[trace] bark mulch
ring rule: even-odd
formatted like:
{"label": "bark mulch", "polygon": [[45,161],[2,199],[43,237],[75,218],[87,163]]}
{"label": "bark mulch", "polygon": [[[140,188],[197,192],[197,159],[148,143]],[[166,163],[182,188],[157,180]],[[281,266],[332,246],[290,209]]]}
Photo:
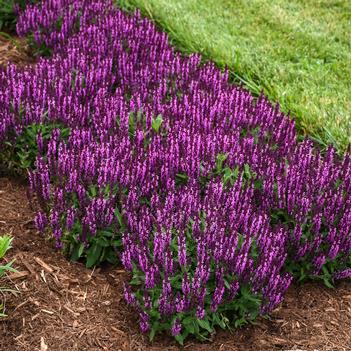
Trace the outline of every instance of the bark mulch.
{"label": "bark mulch", "polygon": [[[0,177],[0,234],[8,233],[14,236],[13,247],[6,258],[7,261],[15,259],[14,265],[19,272],[2,279],[0,286],[8,285],[19,293],[6,295],[6,312],[9,316],[0,320],[0,350],[9,351],[49,351],[70,350],[75,351],[92,350],[176,350],[180,349],[173,340],[166,335],[158,336],[151,345],[146,336],[139,333],[137,316],[126,306],[122,294],[124,281],[129,277],[121,267],[104,267],[92,270],[85,268],[83,264],[69,262],[58,252],[50,241],[38,233],[34,227],[33,214],[26,196],[27,186],[24,181]],[[201,343],[195,340],[189,340],[183,348],[188,350],[255,351],[293,350],[320,351],[351,351],[351,282],[343,282],[335,289],[329,289],[318,283],[309,283],[302,286],[294,285],[290,288],[282,305],[271,314],[270,319],[259,318],[256,324],[231,331],[218,331],[211,343]]]}
{"label": "bark mulch", "polygon": [[22,38],[19,38],[15,36],[8,35],[3,32],[0,35],[0,65],[5,66],[10,62],[14,63],[17,65],[23,66],[27,64],[32,64],[35,62],[35,58],[33,56],[26,40]]}

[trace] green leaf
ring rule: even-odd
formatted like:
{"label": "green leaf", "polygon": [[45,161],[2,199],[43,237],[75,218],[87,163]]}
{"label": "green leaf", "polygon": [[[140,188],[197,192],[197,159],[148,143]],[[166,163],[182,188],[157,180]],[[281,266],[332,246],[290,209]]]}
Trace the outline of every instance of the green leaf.
{"label": "green leaf", "polygon": [[251,179],[252,175],[251,173],[250,166],[248,164],[244,164],[244,172],[248,179]]}
{"label": "green leaf", "polygon": [[118,238],[113,241],[113,246],[119,248],[123,246],[122,243],[122,239],[120,238]]}
{"label": "green leaf", "polygon": [[152,342],[155,336],[155,335],[159,328],[159,322],[157,321],[154,323],[153,324],[149,335],[149,339],[151,343]]}
{"label": "green leaf", "polygon": [[323,277],[323,281],[325,285],[329,288],[333,289],[335,288],[333,284],[331,283],[330,279],[326,278],[328,277]]}
{"label": "green leaf", "polygon": [[140,122],[142,121],[143,115],[142,111],[140,109],[137,113],[137,121]]}
{"label": "green leaf", "polygon": [[185,329],[187,329],[190,334],[195,334],[195,324],[196,318],[195,318],[192,316],[188,316],[182,320],[182,325],[183,325]]}
{"label": "green leaf", "polygon": [[158,115],[155,120],[154,118],[152,121],[152,129],[157,133],[158,133],[163,122],[163,119],[161,115]]}
{"label": "green leaf", "polygon": [[227,159],[228,155],[229,154],[219,154],[217,155],[216,164],[216,171],[220,173],[222,170],[224,161]]}
{"label": "green leaf", "polygon": [[128,122],[129,126],[129,135],[130,137],[134,137],[135,133],[136,127],[134,119],[134,113],[130,113]]}
{"label": "green leaf", "polygon": [[140,285],[142,282],[142,280],[140,276],[136,275],[135,274],[131,280],[130,280],[129,284],[132,285]]}
{"label": "green leaf", "polygon": [[106,255],[106,260],[110,263],[114,265],[115,265],[119,262],[118,257],[114,250],[112,249],[108,250],[108,251]]}
{"label": "green leaf", "polygon": [[11,267],[13,263],[16,260],[12,260],[12,261],[6,264],[7,265],[0,266],[0,277],[4,275],[3,274],[7,271],[12,272],[17,272],[17,270]]}
{"label": "green leaf", "polygon": [[105,241],[107,237],[108,238],[114,237],[113,236],[113,232],[111,231],[105,230],[101,230],[100,232],[99,230],[99,235],[101,235],[102,236]]}
{"label": "green leaf", "polygon": [[188,178],[187,174],[183,173],[178,173],[177,175],[176,173],[175,180],[177,185],[186,184],[187,184],[188,180]]}
{"label": "green leaf", "polygon": [[210,325],[210,324],[209,320],[205,319],[197,319],[197,322],[200,327],[207,330],[207,331],[211,333],[213,330],[213,329]]}
{"label": "green leaf", "polygon": [[93,185],[94,186],[90,186],[89,189],[89,193],[92,198],[95,198],[97,195],[97,187]]}
{"label": "green leaf", "polygon": [[106,248],[110,246],[110,243],[106,238],[102,237],[97,240],[97,244],[103,248]]}
{"label": "green leaf", "polygon": [[213,316],[213,323],[220,326],[223,329],[227,328],[226,327],[226,323],[224,318],[219,318],[221,317],[217,314],[219,313],[215,313]]}
{"label": "green leaf", "polygon": [[85,246],[83,243],[81,244],[80,245],[78,251],[78,257],[81,257],[83,253]]}
{"label": "green leaf", "polygon": [[243,317],[241,318],[240,318],[236,320],[235,319],[234,326],[237,328],[242,326],[248,323],[246,319]]}
{"label": "green leaf", "polygon": [[7,251],[11,248],[11,244],[13,239],[12,237],[8,235],[5,235],[0,237],[0,259],[3,258]]}
{"label": "green leaf", "polygon": [[74,244],[74,246],[72,250],[71,256],[71,260],[73,261],[77,261],[82,255],[85,247],[83,243],[79,244]]}
{"label": "green leaf", "polygon": [[157,310],[153,309],[151,310],[150,311],[150,316],[154,319],[158,319],[160,318],[160,314]]}
{"label": "green leaf", "polygon": [[179,334],[175,336],[175,340],[181,345],[185,344],[184,343],[184,341],[187,335],[187,333],[182,333],[184,334]]}
{"label": "green leaf", "polygon": [[115,215],[117,219],[119,224],[122,231],[122,233],[125,229],[124,220],[123,222],[123,217],[118,207],[116,207],[115,210]]}
{"label": "green leaf", "polygon": [[102,249],[102,247],[101,246],[97,244],[93,244],[88,251],[87,256],[86,268],[90,268],[93,266],[98,262],[101,255]]}
{"label": "green leaf", "polygon": [[227,289],[230,289],[231,285],[230,287],[230,284],[227,279],[224,278],[224,284]]}

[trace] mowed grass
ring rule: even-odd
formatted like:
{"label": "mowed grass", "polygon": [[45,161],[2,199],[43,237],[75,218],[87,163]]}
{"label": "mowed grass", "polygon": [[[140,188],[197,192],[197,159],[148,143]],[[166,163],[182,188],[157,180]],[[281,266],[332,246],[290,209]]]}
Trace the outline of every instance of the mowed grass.
{"label": "mowed grass", "polygon": [[201,52],[204,58],[213,60],[221,67],[228,66],[233,80],[242,83],[256,95],[263,91],[272,102],[278,102],[284,112],[291,112],[301,133],[306,133],[324,146],[332,142],[342,153],[351,142],[351,1],[347,0],[217,0],[115,0],[119,6],[131,10],[137,7],[170,34],[171,41],[184,53]]}

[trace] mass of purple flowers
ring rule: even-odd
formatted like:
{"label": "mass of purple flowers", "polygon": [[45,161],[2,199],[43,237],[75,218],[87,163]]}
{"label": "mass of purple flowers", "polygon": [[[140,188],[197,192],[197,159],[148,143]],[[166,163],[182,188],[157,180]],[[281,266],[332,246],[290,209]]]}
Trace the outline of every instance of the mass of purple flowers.
{"label": "mass of purple flowers", "polygon": [[[49,229],[60,248],[73,241],[79,245],[80,254],[94,243],[104,248],[110,243],[104,235],[111,235],[121,241],[122,247],[115,253],[134,278],[125,286],[125,299],[139,312],[141,329],[147,331],[165,325],[175,337],[185,328],[193,334],[199,333],[189,316],[200,322],[200,327],[223,324],[217,312],[246,309],[236,301],[256,304],[259,313],[268,313],[280,303],[296,272],[318,276],[324,270],[334,279],[350,277],[351,229],[351,162],[349,153],[341,159],[331,146],[324,155],[308,140],[298,142],[293,120],[283,114],[262,96],[256,99],[247,91],[228,82],[228,71],[221,72],[212,62],[202,63],[200,55],[183,56],[172,48],[166,34],[158,31],[152,23],[137,12],[131,16],[114,7],[109,0],[46,0],[30,6],[19,16],[17,28],[19,35],[33,34],[35,44],[52,49],[52,57],[40,59],[35,65],[21,68],[11,64],[0,70],[0,141],[15,141],[25,128],[34,124],[50,125],[54,123],[69,128],[69,137],[63,137],[59,127],[54,129],[49,140],[44,140],[39,132],[36,138],[39,152],[29,178],[31,189],[43,208],[36,216],[37,227],[42,231]],[[245,317],[255,317],[249,309],[244,311]]]}

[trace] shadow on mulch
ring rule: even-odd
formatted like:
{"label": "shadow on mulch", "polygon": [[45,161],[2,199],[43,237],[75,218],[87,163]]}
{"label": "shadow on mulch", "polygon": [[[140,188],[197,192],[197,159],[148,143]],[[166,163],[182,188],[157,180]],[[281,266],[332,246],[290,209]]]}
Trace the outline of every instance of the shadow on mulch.
{"label": "shadow on mulch", "polygon": [[[158,336],[153,344],[149,344],[147,337],[139,333],[137,317],[125,304],[123,297],[123,281],[129,277],[122,268],[106,267],[94,270],[86,269],[82,264],[69,262],[56,250],[53,244],[38,233],[34,228],[33,217],[26,195],[27,186],[23,180],[0,178],[0,234],[9,233],[14,236],[13,246],[6,260],[16,259],[15,266],[19,272],[4,279],[0,284],[10,286],[18,291],[17,295],[6,295],[6,311],[8,316],[0,321],[0,349],[5,351],[60,350],[80,351],[87,350],[176,350],[180,349],[170,337]],[[290,288],[282,305],[272,313],[270,319],[259,318],[255,324],[230,332],[219,331],[212,343],[203,344],[195,340],[188,341],[184,348],[190,350],[266,351],[299,349],[309,351],[345,351],[351,349],[351,283],[343,281],[337,289],[331,290],[318,283],[308,283],[302,287],[295,285]]]}

